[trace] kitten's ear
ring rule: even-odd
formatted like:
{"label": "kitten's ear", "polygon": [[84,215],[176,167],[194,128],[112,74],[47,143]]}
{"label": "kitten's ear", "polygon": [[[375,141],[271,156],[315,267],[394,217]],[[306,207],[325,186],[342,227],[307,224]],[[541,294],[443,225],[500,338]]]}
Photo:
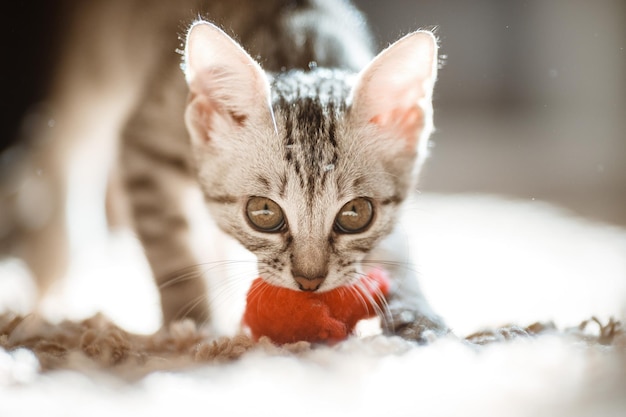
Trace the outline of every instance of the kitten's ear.
{"label": "kitten's ear", "polygon": [[251,58],[241,46],[215,25],[205,22],[197,22],[189,30],[186,41],[184,67],[185,77],[190,89],[190,99],[185,118],[193,140],[207,142],[211,140],[212,132],[220,131],[242,127],[249,123],[258,123],[258,117],[269,117],[269,105],[270,89],[265,73],[256,61]]}
{"label": "kitten's ear", "polygon": [[437,74],[437,43],[433,34],[425,31],[417,31],[406,36],[390,46],[376,57],[359,75],[352,92],[351,117],[355,118],[357,123],[374,125],[390,136],[405,141],[408,149],[415,150],[419,147],[419,151],[426,150],[426,141],[432,129],[432,94]]}

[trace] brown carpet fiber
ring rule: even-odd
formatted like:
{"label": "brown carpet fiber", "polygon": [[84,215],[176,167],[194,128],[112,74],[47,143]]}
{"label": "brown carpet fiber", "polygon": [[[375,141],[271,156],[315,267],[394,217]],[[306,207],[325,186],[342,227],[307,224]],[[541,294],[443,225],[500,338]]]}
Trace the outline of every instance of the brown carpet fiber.
{"label": "brown carpet fiber", "polygon": [[[65,321],[58,324],[52,324],[35,315],[23,316],[4,314],[0,316],[0,347],[8,351],[20,348],[29,349],[35,354],[43,371],[68,368],[97,369],[110,371],[118,375],[134,379],[157,370],[183,369],[198,364],[230,362],[236,360],[249,351],[259,350],[272,355],[285,355],[298,354],[316,347],[306,342],[276,346],[264,337],[257,344],[245,335],[215,338],[198,328],[190,321],[177,322],[151,335],[133,334],[122,329],[101,314],[82,321]],[[612,319],[604,324],[594,317],[573,328],[558,329],[551,323],[535,323],[525,327],[509,325],[494,329],[483,330],[469,335],[458,342],[478,347],[523,338],[534,338],[546,335],[558,335],[576,342],[583,342],[591,346],[606,346],[626,354],[626,334],[621,323]]]}

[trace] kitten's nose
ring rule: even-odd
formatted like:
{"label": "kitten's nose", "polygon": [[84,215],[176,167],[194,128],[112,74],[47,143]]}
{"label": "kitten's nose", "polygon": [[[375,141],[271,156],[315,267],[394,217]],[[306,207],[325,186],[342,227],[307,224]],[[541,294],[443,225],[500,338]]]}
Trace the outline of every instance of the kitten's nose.
{"label": "kitten's nose", "polygon": [[297,283],[301,291],[316,291],[320,287],[322,283],[325,279],[325,277],[310,278],[302,276],[295,276],[294,279]]}

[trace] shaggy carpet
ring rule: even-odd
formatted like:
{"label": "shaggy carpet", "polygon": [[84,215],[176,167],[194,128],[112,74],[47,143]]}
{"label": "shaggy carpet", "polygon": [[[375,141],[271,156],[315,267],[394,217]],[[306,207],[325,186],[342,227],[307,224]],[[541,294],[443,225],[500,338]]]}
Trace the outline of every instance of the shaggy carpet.
{"label": "shaggy carpet", "polygon": [[[299,343],[277,347],[265,339],[255,344],[238,330],[243,292],[217,285],[219,310],[232,310],[217,319],[222,325],[202,330],[185,321],[160,329],[156,297],[135,241],[127,235],[77,245],[75,264],[66,284],[57,290],[56,300],[34,306],[33,289],[22,266],[12,261],[0,266],[0,397],[0,416],[162,416],[189,413],[203,415],[516,416],[626,416],[626,335],[621,323],[626,292],[626,232],[618,228],[586,222],[542,205],[471,196],[424,196],[411,213],[415,213],[415,239],[409,242],[417,255],[424,289],[433,305],[447,320],[456,334],[420,346],[395,337],[381,336],[374,320],[363,325],[356,336],[332,346]],[[94,230],[85,231],[93,240]]]}

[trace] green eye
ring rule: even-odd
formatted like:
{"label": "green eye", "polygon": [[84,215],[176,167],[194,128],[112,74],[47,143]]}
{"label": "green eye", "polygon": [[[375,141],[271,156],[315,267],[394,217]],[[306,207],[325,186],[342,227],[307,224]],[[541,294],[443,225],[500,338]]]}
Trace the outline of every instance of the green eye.
{"label": "green eye", "polygon": [[247,201],[246,214],[252,226],[259,231],[269,233],[279,232],[285,224],[283,212],[278,204],[268,198],[262,197],[252,197]]}
{"label": "green eye", "polygon": [[357,198],[349,202],[342,207],[336,217],[335,222],[335,230],[341,233],[353,234],[365,231],[371,223],[374,213],[372,203],[367,198]]}

